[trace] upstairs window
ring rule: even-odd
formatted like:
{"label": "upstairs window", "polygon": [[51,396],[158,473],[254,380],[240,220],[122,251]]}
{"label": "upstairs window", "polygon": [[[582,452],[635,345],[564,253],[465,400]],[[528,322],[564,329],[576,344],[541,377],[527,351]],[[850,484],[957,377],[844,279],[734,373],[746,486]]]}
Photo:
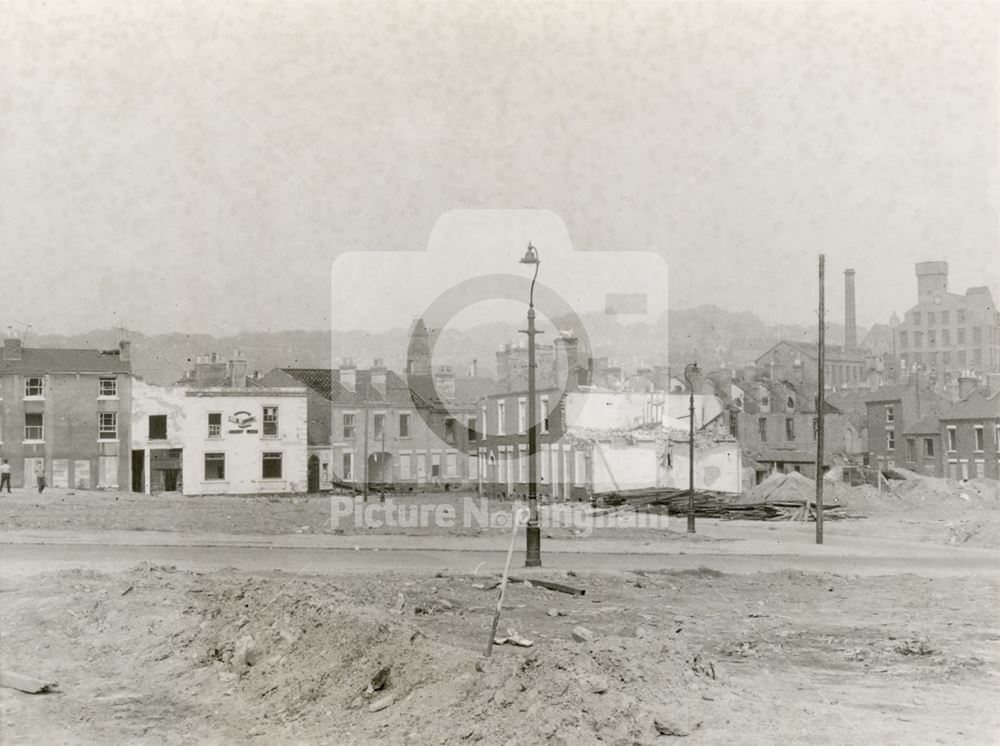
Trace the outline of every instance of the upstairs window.
{"label": "upstairs window", "polygon": [[456,427],[456,420],[453,418],[445,418],[445,438],[446,442],[453,444],[455,443],[457,438]]}
{"label": "upstairs window", "polygon": [[355,415],[352,413],[344,413],[342,421],[342,426],[343,438],[348,439],[353,439],[355,436]]}
{"label": "upstairs window", "polygon": [[30,377],[25,380],[25,397],[27,398],[31,397],[38,398],[43,397],[44,393],[43,381],[43,377]]}
{"label": "upstairs window", "polygon": [[399,415],[399,437],[404,438],[409,437],[409,421],[410,415],[407,413],[403,413]]}
{"label": "upstairs window", "polygon": [[947,428],[948,448],[949,452],[953,452],[957,451],[957,432],[955,427],[951,426]]}
{"label": "upstairs window", "polygon": [[99,431],[98,436],[99,440],[118,440],[117,421],[117,412],[99,412]]}
{"label": "upstairs window", "polygon": [[99,396],[111,398],[117,397],[117,379],[113,377],[103,377],[99,379]]}
{"label": "upstairs window", "polygon": [[895,439],[894,430],[886,430],[886,449],[890,451],[894,450],[895,444]]}
{"label": "upstairs window", "polygon": [[220,438],[222,434],[222,414],[217,412],[208,414],[208,432],[207,434],[209,438]]}
{"label": "upstairs window", "polygon": [[889,405],[885,407],[885,420],[886,424],[894,424],[895,421],[894,416],[894,406]]}
{"label": "upstairs window", "polygon": [[278,437],[278,407],[274,406],[264,406],[262,414],[262,435],[265,437]]}
{"label": "upstairs window", "polygon": [[470,442],[474,442],[478,440],[477,425],[477,417],[467,417],[467,440]]}
{"label": "upstairs window", "polygon": [[975,449],[978,452],[984,452],[984,428],[981,424],[974,427]]}
{"label": "upstairs window", "polygon": [[376,440],[381,440],[385,433],[385,414],[381,413],[373,414],[373,438]]}
{"label": "upstairs window", "polygon": [[148,440],[167,440],[167,415],[150,415],[148,418]]}
{"label": "upstairs window", "polygon": [[767,442],[767,422],[766,418],[762,417],[758,419],[758,424],[759,438],[761,442]]}
{"label": "upstairs window", "polygon": [[547,395],[540,398],[540,407],[542,415],[542,426],[541,433],[549,433],[549,411],[548,406],[549,402],[549,398]]}
{"label": "upstairs window", "polygon": [[24,423],[24,440],[27,441],[39,442],[44,441],[44,415],[41,413],[26,413]]}
{"label": "upstairs window", "polygon": [[786,418],[785,422],[785,426],[786,440],[791,441],[795,441],[795,425],[794,418]]}
{"label": "upstairs window", "polygon": [[925,456],[930,457],[934,457],[934,442],[933,438],[924,438],[924,452]]}

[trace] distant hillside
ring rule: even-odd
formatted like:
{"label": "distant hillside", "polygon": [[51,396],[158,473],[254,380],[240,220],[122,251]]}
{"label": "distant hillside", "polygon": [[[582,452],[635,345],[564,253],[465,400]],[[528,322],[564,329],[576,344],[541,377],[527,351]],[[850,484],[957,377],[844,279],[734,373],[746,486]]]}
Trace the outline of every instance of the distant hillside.
{"label": "distant hillside", "polygon": [[[623,324],[612,316],[593,314],[584,317],[595,355],[607,357],[626,370],[663,363],[679,368],[688,362],[697,361],[703,368],[740,367],[782,338],[815,343],[819,328],[794,325],[769,326],[752,312],[733,312],[708,305],[695,308],[670,310],[666,316],[647,324]],[[330,365],[332,358],[351,357],[359,367],[367,367],[377,357],[396,370],[404,369],[408,330],[396,329],[377,334],[357,331],[336,332],[299,330],[244,333],[219,338],[208,334],[170,334],[149,336],[131,331],[124,336],[132,342],[133,368],[136,374],[153,383],[168,384],[181,378],[197,355],[217,352],[225,359],[239,349],[248,360],[250,370],[265,372],[275,367],[324,367]],[[481,370],[495,372],[497,347],[524,339],[522,321],[492,323],[465,330],[447,330],[439,339],[435,352],[435,362],[464,370],[475,358]],[[32,336],[27,343],[33,346],[114,348],[120,337],[120,331],[112,329],[71,336],[57,335]],[[843,344],[843,326],[831,324],[826,330],[829,344]],[[659,348],[649,341],[668,335],[669,361],[657,353]]]}

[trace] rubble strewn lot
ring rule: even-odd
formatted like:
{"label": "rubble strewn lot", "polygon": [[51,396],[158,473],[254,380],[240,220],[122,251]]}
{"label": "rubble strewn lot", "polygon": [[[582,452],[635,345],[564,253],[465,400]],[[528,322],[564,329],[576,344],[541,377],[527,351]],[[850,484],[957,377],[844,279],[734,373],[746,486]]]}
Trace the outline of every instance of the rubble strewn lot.
{"label": "rubble strewn lot", "polygon": [[[518,584],[510,585],[501,624],[532,640],[532,648],[501,646],[483,660],[495,596],[481,576],[389,574],[375,581],[369,577],[306,578],[283,575],[249,576],[232,570],[205,574],[142,564],[127,573],[68,571],[4,581],[0,608],[5,668],[59,682],[59,692],[41,696],[0,689],[4,743],[374,743],[659,743],[667,737],[685,737],[685,743],[989,743],[1000,730],[1000,714],[986,704],[1000,695],[1000,638],[994,625],[998,583],[982,579],[931,580],[908,575],[868,578],[786,572],[735,576],[699,570],[676,573],[581,573],[556,579],[586,588],[586,596],[572,596]],[[581,625],[593,632],[590,642],[575,642],[571,631]]]}

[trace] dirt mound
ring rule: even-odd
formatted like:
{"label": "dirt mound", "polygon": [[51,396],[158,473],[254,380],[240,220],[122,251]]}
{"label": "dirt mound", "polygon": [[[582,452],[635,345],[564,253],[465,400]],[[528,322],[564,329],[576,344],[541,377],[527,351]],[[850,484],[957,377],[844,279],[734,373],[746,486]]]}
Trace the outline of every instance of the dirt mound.
{"label": "dirt mound", "polygon": [[780,473],[773,473],[738,500],[736,504],[752,504],[770,502],[780,502],[800,500],[804,502],[809,501],[814,501],[816,489],[815,481],[797,472],[790,472],[786,474]]}

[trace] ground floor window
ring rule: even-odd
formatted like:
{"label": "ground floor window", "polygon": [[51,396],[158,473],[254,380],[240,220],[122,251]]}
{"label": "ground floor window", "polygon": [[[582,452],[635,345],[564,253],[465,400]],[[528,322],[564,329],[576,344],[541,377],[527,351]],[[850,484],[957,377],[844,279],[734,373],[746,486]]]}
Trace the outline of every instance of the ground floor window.
{"label": "ground floor window", "polygon": [[282,479],[282,454],[279,452],[265,452],[262,456],[262,477],[265,479]]}
{"label": "ground floor window", "polygon": [[113,412],[101,412],[99,415],[99,429],[98,438],[101,440],[117,440],[118,436],[117,425],[117,413]]}
{"label": "ground floor window", "polygon": [[24,441],[44,441],[44,419],[42,413],[25,413]]}
{"label": "ground floor window", "polygon": [[343,476],[343,481],[353,481],[354,477],[353,473],[354,453],[344,453],[342,458]]}
{"label": "ground floor window", "polygon": [[206,453],[204,466],[205,470],[205,481],[221,480],[225,479],[225,453]]}

